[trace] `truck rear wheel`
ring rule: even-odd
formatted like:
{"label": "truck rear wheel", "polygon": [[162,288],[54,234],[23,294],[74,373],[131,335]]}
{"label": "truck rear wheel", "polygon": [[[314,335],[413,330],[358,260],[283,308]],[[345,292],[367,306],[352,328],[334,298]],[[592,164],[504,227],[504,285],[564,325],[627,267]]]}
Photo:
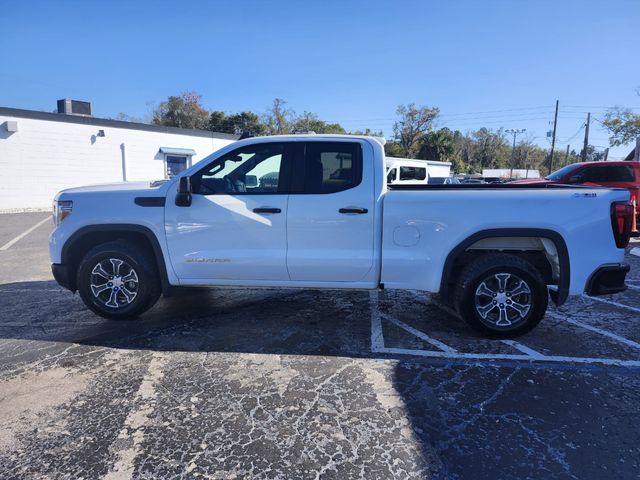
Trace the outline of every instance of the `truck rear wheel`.
{"label": "truck rear wheel", "polygon": [[85,255],[79,266],[77,276],[77,284],[79,293],[86,306],[97,314],[107,319],[124,320],[135,318],[153,306],[159,297],[161,292],[157,270],[152,258],[138,247],[124,241],[115,241],[96,246]]}
{"label": "truck rear wheel", "polygon": [[505,338],[519,336],[531,330],[542,320],[548,305],[548,291],[544,279],[534,265],[518,256],[501,253],[489,253],[478,258],[466,266],[460,275],[454,294],[454,304],[460,316],[475,329],[492,337]]}

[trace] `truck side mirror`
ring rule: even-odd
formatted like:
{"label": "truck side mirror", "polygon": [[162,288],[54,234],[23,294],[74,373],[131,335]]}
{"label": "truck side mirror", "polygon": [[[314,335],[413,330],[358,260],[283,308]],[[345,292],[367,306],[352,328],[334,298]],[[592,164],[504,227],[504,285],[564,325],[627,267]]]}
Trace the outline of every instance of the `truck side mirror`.
{"label": "truck side mirror", "polygon": [[176,206],[183,207],[187,207],[191,205],[192,201],[192,188],[191,179],[188,175],[180,178],[178,183],[177,192],[175,199]]}
{"label": "truck side mirror", "polygon": [[245,187],[249,187],[253,188],[258,187],[258,180],[256,175],[245,175]]}

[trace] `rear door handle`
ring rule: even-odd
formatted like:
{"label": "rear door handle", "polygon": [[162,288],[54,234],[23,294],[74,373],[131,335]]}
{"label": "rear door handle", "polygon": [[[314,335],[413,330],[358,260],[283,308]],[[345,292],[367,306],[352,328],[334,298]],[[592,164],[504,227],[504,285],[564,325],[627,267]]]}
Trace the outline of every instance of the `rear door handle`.
{"label": "rear door handle", "polygon": [[364,214],[368,213],[368,209],[364,208],[354,207],[348,207],[344,208],[340,208],[338,213],[345,214]]}
{"label": "rear door handle", "polygon": [[264,213],[272,214],[276,214],[281,213],[281,209],[279,208],[265,207],[260,207],[258,208],[254,208],[253,211],[255,213],[259,213],[266,214]]}

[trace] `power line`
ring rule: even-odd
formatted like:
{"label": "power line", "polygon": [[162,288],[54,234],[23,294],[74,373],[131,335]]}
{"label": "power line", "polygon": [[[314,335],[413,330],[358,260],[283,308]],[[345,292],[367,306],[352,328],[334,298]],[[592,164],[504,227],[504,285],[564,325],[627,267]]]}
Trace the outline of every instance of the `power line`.
{"label": "power line", "polygon": [[[441,121],[443,124],[458,125],[462,126],[467,125],[500,124],[504,124],[512,122],[513,120],[522,121],[547,120],[550,118],[547,116],[543,117],[516,118],[514,119],[506,118],[485,120],[481,118],[476,119],[472,118],[450,119],[436,117],[435,122]],[[351,122],[335,120],[331,120],[330,122],[336,122],[343,125],[368,127],[385,126],[391,126],[392,122]]]}
{"label": "power line", "polygon": [[537,106],[535,107],[526,107],[507,109],[494,110],[490,111],[484,111],[468,112],[445,114],[450,116],[469,115],[483,114],[498,113],[518,111],[529,110],[537,110],[544,109],[552,111],[552,107],[548,106]]}
{"label": "power line", "polygon": [[581,133],[585,126],[583,123],[578,130],[570,137],[564,140],[561,140],[559,139],[558,143],[562,144],[569,143]]}
{"label": "power line", "polygon": [[618,105],[619,106],[595,106],[573,105],[567,105],[566,108],[582,108],[594,110],[595,109],[606,109],[625,108],[631,110],[640,110],[640,106],[636,107],[622,107]]}
{"label": "power line", "polygon": [[[489,114],[498,113],[520,111],[546,109],[550,114],[553,110],[552,107],[546,106],[539,106],[535,107],[524,107],[508,109],[503,109],[487,111],[464,112],[454,113],[442,113],[438,115],[438,118],[447,117],[452,117]],[[397,120],[397,117],[373,117],[368,119],[346,119],[342,120],[343,123],[360,122],[389,121],[393,121]],[[546,112],[537,111],[520,114],[502,115],[496,117],[505,117],[525,115],[536,115]],[[477,117],[481,119],[486,117]]]}

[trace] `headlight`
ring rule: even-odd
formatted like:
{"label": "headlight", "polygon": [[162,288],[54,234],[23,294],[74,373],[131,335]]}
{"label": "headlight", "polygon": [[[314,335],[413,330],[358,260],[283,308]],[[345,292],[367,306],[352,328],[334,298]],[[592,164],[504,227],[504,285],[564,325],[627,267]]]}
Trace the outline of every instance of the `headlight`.
{"label": "headlight", "polygon": [[72,212],[73,206],[73,201],[54,201],[53,206],[53,220],[56,227],[60,225]]}

